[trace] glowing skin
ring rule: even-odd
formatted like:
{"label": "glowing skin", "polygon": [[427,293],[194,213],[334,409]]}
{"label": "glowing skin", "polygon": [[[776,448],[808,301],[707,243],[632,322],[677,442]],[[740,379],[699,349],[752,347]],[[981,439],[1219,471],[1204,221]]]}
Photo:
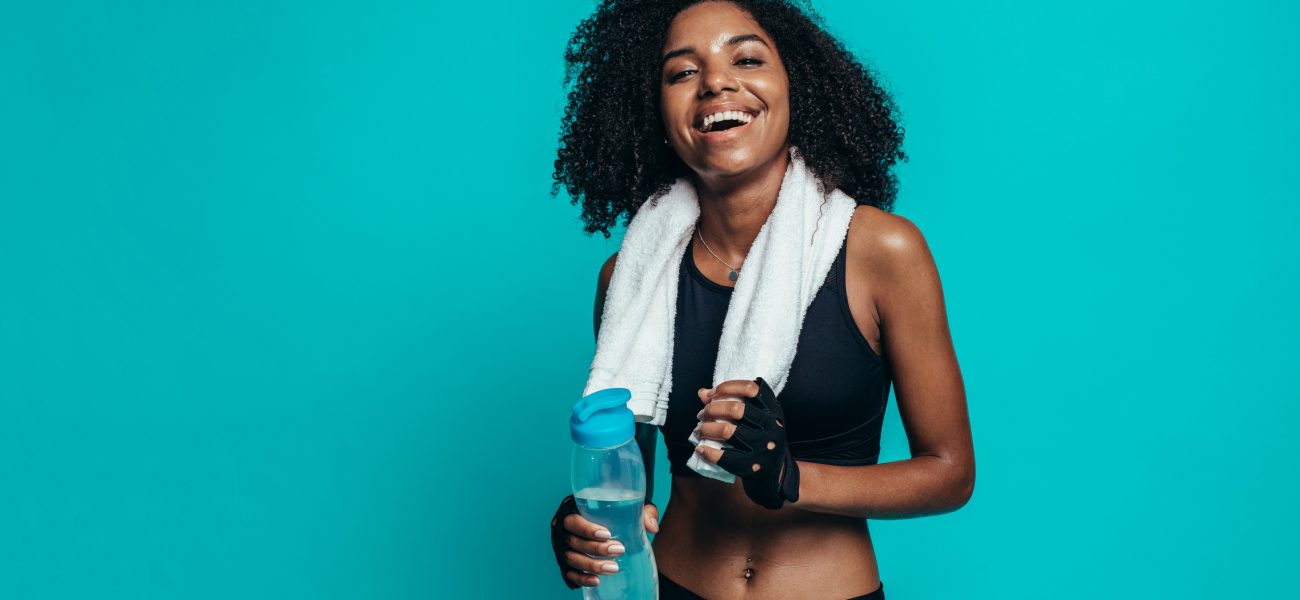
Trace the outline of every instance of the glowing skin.
{"label": "glowing skin", "polygon": [[[890,362],[897,404],[912,458],[873,465],[843,466],[800,461],[800,500],[774,511],[758,506],[745,495],[742,487],[710,479],[674,476],[662,531],[658,531],[658,508],[648,503],[643,514],[647,528],[657,532],[654,545],[659,570],[701,596],[723,598],[848,597],[867,593],[882,585],[867,519],[912,517],[953,511],[966,503],[973,491],[975,467],[964,390],[949,331],[937,268],[919,229],[907,219],[864,204],[856,210],[845,241],[845,295],[853,321],[872,350]],[[745,10],[726,2],[706,2],[685,8],[672,21],[660,57],[660,109],[666,136],[693,176],[700,199],[700,232],[724,261],[740,264],[774,206],[786,166],[790,117],[789,78],[774,41]],[[571,532],[568,582],[598,586],[599,565],[613,552],[594,524],[571,514],[563,526]],[[748,396],[750,381],[733,379],[699,391],[703,412],[714,421],[701,427],[701,437],[726,442],[735,431],[739,402],[712,402],[712,398]],[[706,279],[727,286],[726,268],[695,243],[692,260]],[[598,331],[616,254],[602,266],[593,316]],[[638,443],[653,449],[657,431],[638,427]],[[700,456],[715,464],[722,452],[701,446]]]}
{"label": "glowing skin", "polygon": [[[695,173],[705,193],[713,189],[720,193],[775,174],[777,182],[784,173],[789,122],[789,82],[785,67],[771,38],[747,12],[728,2],[706,2],[685,9],[673,20],[665,41],[661,74],[661,114],[669,141],[685,164]],[[753,119],[742,126],[718,132],[701,132],[706,117],[724,111],[740,111]]]}

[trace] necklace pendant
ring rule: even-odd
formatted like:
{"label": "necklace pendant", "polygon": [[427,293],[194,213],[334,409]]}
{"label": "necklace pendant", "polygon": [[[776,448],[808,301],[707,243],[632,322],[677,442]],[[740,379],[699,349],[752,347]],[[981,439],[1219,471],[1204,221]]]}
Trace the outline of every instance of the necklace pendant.
{"label": "necklace pendant", "polygon": [[737,281],[738,277],[738,275],[737,271],[733,270],[731,270],[728,275],[729,280],[733,282]]}

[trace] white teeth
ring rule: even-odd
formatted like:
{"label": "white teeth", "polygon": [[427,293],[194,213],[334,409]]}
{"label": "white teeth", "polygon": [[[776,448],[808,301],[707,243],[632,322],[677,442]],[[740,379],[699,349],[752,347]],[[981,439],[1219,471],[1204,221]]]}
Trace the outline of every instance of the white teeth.
{"label": "white teeth", "polygon": [[752,120],[753,116],[741,111],[724,111],[711,114],[705,117],[702,123],[701,129],[708,130],[713,123],[724,120],[735,120],[748,125]]}

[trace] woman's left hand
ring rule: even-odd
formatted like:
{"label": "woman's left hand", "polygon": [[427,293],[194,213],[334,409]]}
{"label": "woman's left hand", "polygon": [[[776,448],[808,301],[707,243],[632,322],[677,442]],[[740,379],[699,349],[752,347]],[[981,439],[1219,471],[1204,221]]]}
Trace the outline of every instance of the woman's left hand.
{"label": "woman's left hand", "polygon": [[769,385],[761,377],[754,380],[732,380],[724,382],[711,389],[701,389],[698,394],[705,407],[699,414],[702,423],[699,427],[699,437],[729,443],[734,447],[724,450],[698,445],[695,450],[704,460],[715,464],[742,479],[746,494],[756,503],[770,509],[779,509],[785,501],[796,502],[799,496],[799,473],[797,464],[788,450],[783,409]]}

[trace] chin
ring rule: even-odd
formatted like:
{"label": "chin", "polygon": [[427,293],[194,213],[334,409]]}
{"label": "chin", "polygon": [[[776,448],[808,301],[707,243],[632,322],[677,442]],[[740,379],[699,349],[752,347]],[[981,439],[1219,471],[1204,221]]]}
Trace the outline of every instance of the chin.
{"label": "chin", "polygon": [[700,172],[709,175],[726,177],[743,175],[761,166],[765,161],[755,152],[750,149],[735,149],[728,151],[707,151],[700,155]]}

